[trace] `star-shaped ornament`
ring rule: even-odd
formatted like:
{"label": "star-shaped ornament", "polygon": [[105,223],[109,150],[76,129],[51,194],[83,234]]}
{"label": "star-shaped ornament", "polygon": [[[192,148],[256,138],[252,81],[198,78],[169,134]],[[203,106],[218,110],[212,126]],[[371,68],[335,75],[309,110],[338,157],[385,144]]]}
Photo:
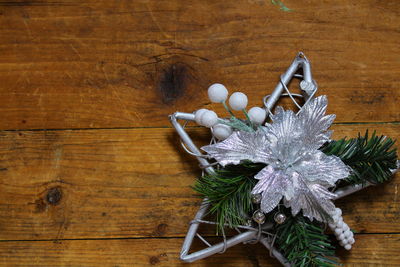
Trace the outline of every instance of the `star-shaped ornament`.
{"label": "star-shaped ornament", "polygon": [[[264,98],[264,109],[252,108],[246,116],[253,122],[250,126],[238,120],[227,121],[218,118],[214,112],[201,109],[194,114],[177,112],[170,116],[171,121],[181,139],[186,151],[197,157],[205,172],[211,175],[216,171],[213,167],[216,163],[222,167],[239,164],[244,161],[266,165],[253,177],[258,181],[252,190],[252,202],[260,205],[260,209],[255,212],[252,219],[257,224],[240,225],[234,228],[239,232],[235,236],[228,238],[222,233],[223,242],[212,245],[198,233],[199,224],[217,224],[204,218],[210,207],[209,201],[205,199],[190,225],[180,256],[183,261],[190,262],[223,252],[228,248],[237,244],[257,241],[263,244],[277,260],[285,266],[290,266],[289,262],[274,245],[275,237],[268,233],[274,225],[265,222],[265,215],[277,208],[282,203],[295,216],[300,212],[309,219],[328,224],[346,249],[350,249],[354,241],[353,234],[341,216],[341,210],[334,205],[332,201],[355,192],[372,184],[349,185],[332,192],[332,189],[338,181],[347,178],[353,171],[336,155],[328,155],[321,151],[321,147],[330,142],[332,132],[328,130],[336,115],[326,115],[327,101],[326,96],[314,97],[318,87],[312,78],[310,63],[303,54],[299,53],[283,75],[272,93]],[[205,154],[195,145],[178,120],[194,121],[207,127],[212,127],[214,137],[220,138],[218,142],[213,138],[212,144],[202,147]],[[216,84],[209,88],[209,97],[214,102],[224,102],[228,93],[222,85]],[[271,111],[280,97],[289,97],[299,109],[297,113],[277,107],[273,115]],[[247,98],[239,93],[234,93],[228,101],[233,110],[243,110],[247,103]],[[301,78],[301,95],[291,93],[287,87],[292,78]],[[195,237],[199,238],[207,247],[198,251],[190,253],[190,249]],[[276,213],[273,219],[278,224],[284,223],[287,217],[281,213]],[[272,123],[261,124],[265,119],[265,109],[269,114]],[[300,106],[295,97],[304,98],[304,105]],[[212,159],[217,162],[213,164],[208,159]],[[302,75],[296,74],[302,69]]]}

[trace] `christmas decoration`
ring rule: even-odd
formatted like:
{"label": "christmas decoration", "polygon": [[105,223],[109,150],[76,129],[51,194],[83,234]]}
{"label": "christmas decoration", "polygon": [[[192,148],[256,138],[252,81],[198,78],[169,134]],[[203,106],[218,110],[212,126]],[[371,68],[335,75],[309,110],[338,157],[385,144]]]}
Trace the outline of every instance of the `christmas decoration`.
{"label": "christmas decoration", "polygon": [[[207,91],[211,102],[223,104],[230,118],[219,118],[213,110],[200,109],[193,114],[177,112],[169,117],[181,138],[183,146],[188,153],[197,157],[205,172],[195,183],[194,190],[203,196],[204,200],[190,227],[181,252],[181,259],[190,262],[224,251],[229,247],[242,242],[260,242],[270,251],[270,255],[276,258],[285,266],[333,266],[338,264],[335,254],[335,247],[325,230],[328,225],[340,245],[349,251],[355,242],[354,234],[343,220],[342,210],[334,205],[333,201],[371,185],[387,181],[398,168],[397,152],[393,147],[394,141],[390,138],[367,134],[349,139],[331,140],[332,131],[328,130],[336,115],[325,115],[328,103],[327,96],[314,97],[318,86],[312,78],[310,64],[304,55],[300,52],[288,69],[282,76],[274,91],[263,99],[264,107],[253,107],[247,112],[248,97],[240,92],[235,92],[228,98],[228,91],[223,84],[212,84]],[[212,135],[211,143],[198,149],[177,119],[195,122],[199,125],[210,128]],[[223,238],[222,242],[212,245],[198,233],[199,224],[213,224],[217,226],[217,232]],[[279,107],[272,111],[274,106],[280,97],[289,97],[298,108],[297,112]],[[188,253],[195,236],[205,243],[208,247],[196,252]],[[301,78],[299,85],[302,94],[293,94],[286,86],[294,78]],[[225,232],[226,227],[239,231],[237,235],[227,239]],[[233,111],[242,112],[245,119],[241,119],[234,115]],[[213,216],[214,221],[203,220],[205,215]],[[296,98],[303,98],[303,105],[300,105]]]}
{"label": "christmas decoration", "polygon": [[228,138],[222,142],[203,147],[202,149],[223,166],[230,164],[239,164],[243,159],[268,165],[253,177],[259,181],[252,190],[253,194],[262,194],[261,209],[263,213],[269,213],[283,200],[284,206],[290,207],[294,217],[301,209],[304,216],[324,222],[332,221],[331,217],[334,215],[335,207],[330,200],[335,196],[326,189],[335,185],[338,180],[348,177],[350,173],[350,169],[338,157],[325,155],[319,148],[330,139],[331,132],[327,130],[333,121],[334,116],[325,116],[325,111],[327,107],[327,98],[323,96],[311,100],[306,104],[298,115],[294,114],[292,110],[286,111],[279,107],[276,112],[271,118],[273,123],[257,129],[252,132],[236,131]]}

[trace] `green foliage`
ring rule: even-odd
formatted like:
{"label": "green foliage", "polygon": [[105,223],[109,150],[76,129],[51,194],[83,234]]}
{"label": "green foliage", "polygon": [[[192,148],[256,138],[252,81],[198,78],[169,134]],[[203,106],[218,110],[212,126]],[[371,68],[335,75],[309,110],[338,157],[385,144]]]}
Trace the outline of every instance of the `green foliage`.
{"label": "green foliage", "polygon": [[261,164],[248,162],[244,162],[238,165],[229,165],[222,169],[218,170],[212,175],[206,175],[199,179],[197,181],[194,187],[194,190],[207,198],[211,205],[210,213],[215,215],[218,226],[218,230],[222,230],[225,223],[231,228],[240,225],[245,224],[251,214],[253,208],[251,200],[251,191],[257,181],[254,177],[266,164]]}
{"label": "green foliage", "polygon": [[250,122],[249,120],[245,121],[243,121],[233,116],[232,116],[229,121],[221,120],[220,118],[219,123],[227,125],[237,130],[249,132],[253,132],[255,131],[253,126],[251,124],[249,127]]}
{"label": "green foliage", "polygon": [[246,117],[245,121],[240,119],[235,116],[231,110],[227,105],[225,101],[222,103],[227,112],[231,115],[229,121],[225,120],[219,119],[219,123],[227,125],[235,129],[240,131],[253,132],[256,130],[249,117],[247,113],[244,109],[243,111]]}
{"label": "green foliage", "polygon": [[368,181],[372,183],[381,183],[389,180],[392,176],[391,169],[397,169],[397,157],[396,150],[393,146],[395,141],[384,136],[377,137],[374,132],[369,139],[368,130],[364,136],[360,136],[348,140],[344,139],[336,141],[332,141],[320,149],[326,154],[338,156],[347,165],[353,169],[352,174],[344,181],[350,184],[355,184],[364,183]]}
{"label": "green foliage", "polygon": [[277,6],[279,6],[282,11],[285,11],[288,12],[293,10],[289,8],[285,6],[285,5],[282,1],[278,0],[271,0],[271,3]]}
{"label": "green foliage", "polygon": [[286,222],[281,225],[277,225],[276,230],[277,237],[276,242],[279,248],[287,259],[288,259],[292,266],[297,267],[306,267],[321,266],[325,267],[338,265],[334,256],[335,254],[335,247],[330,242],[329,236],[324,233],[324,229],[315,221],[312,222],[301,214],[294,217],[288,213]]}

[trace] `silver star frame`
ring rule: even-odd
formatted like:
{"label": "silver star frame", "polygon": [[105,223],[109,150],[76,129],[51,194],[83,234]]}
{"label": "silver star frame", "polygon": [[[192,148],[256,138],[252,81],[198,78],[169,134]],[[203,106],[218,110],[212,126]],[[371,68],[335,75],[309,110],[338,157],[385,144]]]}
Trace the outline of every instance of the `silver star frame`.
{"label": "silver star frame", "polygon": [[[236,228],[238,234],[227,239],[223,232],[223,241],[219,243],[212,245],[202,236],[198,232],[199,224],[216,224],[213,222],[203,220],[209,207],[207,199],[204,199],[197,213],[191,222],[181,250],[180,259],[186,262],[193,262],[197,260],[202,259],[217,253],[223,253],[228,248],[240,243],[253,243],[260,242],[270,251],[270,255],[274,257],[284,266],[291,266],[288,261],[274,246],[274,237],[267,232],[272,228],[272,224],[259,225],[259,227],[247,226],[240,226]],[[289,97],[297,107],[301,110],[302,106],[294,99],[301,96],[306,101],[314,96],[318,88],[316,82],[312,79],[311,66],[309,62],[301,51],[295,58],[292,63],[283,75],[271,95],[265,96],[263,100],[265,108],[270,116],[271,111],[280,97]],[[186,122],[193,121],[195,117],[193,113],[188,113],[176,112],[170,116],[170,121],[180,137],[184,146],[185,150],[196,157],[201,165],[208,174],[214,173],[214,169],[206,157],[193,142],[185,130],[183,125],[178,122],[179,119]],[[335,200],[353,193],[371,185],[368,183],[363,185],[351,185],[335,191],[336,196]],[[294,94],[290,92],[287,86],[293,78],[299,78],[303,80],[300,83],[301,94]],[[190,249],[195,237],[199,238],[207,247],[190,254]],[[302,68],[303,74],[295,74]]]}

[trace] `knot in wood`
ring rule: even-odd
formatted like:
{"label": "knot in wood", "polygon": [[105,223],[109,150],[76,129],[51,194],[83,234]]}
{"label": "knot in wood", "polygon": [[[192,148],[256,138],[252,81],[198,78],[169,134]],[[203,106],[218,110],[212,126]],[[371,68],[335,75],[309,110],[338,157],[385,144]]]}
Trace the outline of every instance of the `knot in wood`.
{"label": "knot in wood", "polygon": [[53,187],[48,190],[46,197],[47,202],[52,205],[57,205],[59,204],[62,197],[62,191],[60,187]]}
{"label": "knot in wood", "polygon": [[166,68],[163,72],[160,79],[159,84],[159,88],[161,95],[162,101],[166,104],[170,104],[174,102],[182,96],[183,96],[187,87],[187,84],[191,77],[191,74],[189,73],[189,69],[185,64],[181,63],[174,63]]}

